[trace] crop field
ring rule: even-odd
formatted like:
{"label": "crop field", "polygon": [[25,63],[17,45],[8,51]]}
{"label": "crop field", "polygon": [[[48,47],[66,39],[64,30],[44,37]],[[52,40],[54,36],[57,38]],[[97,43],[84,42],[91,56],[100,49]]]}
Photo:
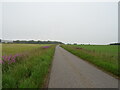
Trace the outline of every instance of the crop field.
{"label": "crop field", "polygon": [[42,46],[47,46],[47,44],[2,44],[2,55],[7,55],[20,53],[27,52],[34,49],[38,48]]}
{"label": "crop field", "polygon": [[61,47],[62,47],[68,51],[85,60],[86,60],[91,63],[105,71],[109,72],[114,75],[117,76],[119,76],[120,73],[118,71],[118,46],[116,45],[61,45]]}
{"label": "crop field", "polygon": [[2,44],[2,60],[0,60],[0,63],[2,63],[2,87],[5,88],[39,88],[44,87],[46,77],[47,77],[54,53],[55,49],[55,45],[49,44],[50,45],[44,44]]}

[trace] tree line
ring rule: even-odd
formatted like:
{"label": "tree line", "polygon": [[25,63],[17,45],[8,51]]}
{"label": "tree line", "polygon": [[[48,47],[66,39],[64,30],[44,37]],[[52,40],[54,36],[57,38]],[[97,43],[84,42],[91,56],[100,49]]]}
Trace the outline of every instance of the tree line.
{"label": "tree line", "polygon": [[112,43],[109,45],[120,45],[120,43]]}
{"label": "tree line", "polygon": [[23,44],[64,44],[64,43],[57,41],[43,41],[37,40],[39,41],[29,40],[30,41],[22,40],[13,40],[12,42],[7,40],[8,41],[2,40],[0,38],[0,44],[1,42],[4,43],[10,43]]}
{"label": "tree line", "polygon": [[38,41],[40,40],[36,41],[32,40],[28,41],[22,40],[24,41],[17,40],[12,42],[15,43],[21,43],[26,44],[24,43],[33,44],[64,44],[62,42],[56,41]]}

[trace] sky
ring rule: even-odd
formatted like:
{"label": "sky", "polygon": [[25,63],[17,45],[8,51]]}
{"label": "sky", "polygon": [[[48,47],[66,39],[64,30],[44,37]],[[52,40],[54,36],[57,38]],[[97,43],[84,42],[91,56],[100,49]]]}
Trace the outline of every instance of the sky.
{"label": "sky", "polygon": [[23,40],[52,40],[61,41],[65,43],[74,43],[83,44],[81,43],[87,44],[85,43],[92,44],[108,44],[114,42],[118,42],[118,6],[117,2],[4,2],[0,8],[0,12],[2,9],[2,14],[0,17],[2,17],[2,36],[0,33],[0,38],[4,39],[13,40],[18,40],[16,39]]}

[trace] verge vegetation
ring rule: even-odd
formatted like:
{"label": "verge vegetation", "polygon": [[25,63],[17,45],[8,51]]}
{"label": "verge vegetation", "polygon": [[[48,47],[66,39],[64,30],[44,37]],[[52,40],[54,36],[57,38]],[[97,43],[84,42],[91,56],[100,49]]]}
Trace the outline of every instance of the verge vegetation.
{"label": "verge vegetation", "polygon": [[[3,44],[3,49],[5,49],[5,51],[3,50],[4,55],[2,57],[2,87],[5,88],[42,88],[44,84],[46,76],[48,75],[49,69],[51,65],[53,56],[54,54],[55,49],[55,45],[49,45],[45,46],[41,45],[37,45],[31,44],[32,45],[26,44],[16,44],[12,45],[14,46],[13,48],[9,48],[7,52],[6,48],[11,47],[11,45],[7,46],[6,45],[4,46]],[[9,54],[12,53],[11,55]]]}

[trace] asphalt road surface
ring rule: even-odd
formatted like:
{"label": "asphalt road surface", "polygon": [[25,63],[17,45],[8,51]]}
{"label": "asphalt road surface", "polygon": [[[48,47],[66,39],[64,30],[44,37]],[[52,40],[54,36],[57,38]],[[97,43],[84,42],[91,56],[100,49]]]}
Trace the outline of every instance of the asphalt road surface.
{"label": "asphalt road surface", "polygon": [[64,49],[58,46],[57,45],[56,49],[53,62],[52,69],[50,74],[50,78],[48,88],[118,88],[118,80],[104,72],[100,70],[94,66],[85,61],[70,53]]}

